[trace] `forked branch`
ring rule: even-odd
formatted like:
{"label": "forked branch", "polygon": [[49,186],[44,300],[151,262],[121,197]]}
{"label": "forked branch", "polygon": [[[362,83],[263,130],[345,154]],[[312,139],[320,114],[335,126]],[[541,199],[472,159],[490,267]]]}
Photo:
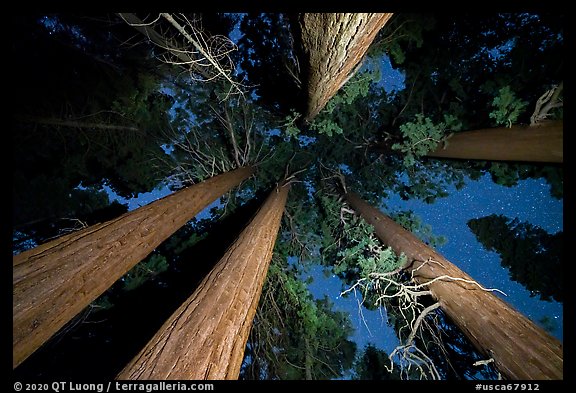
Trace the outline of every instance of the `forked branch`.
{"label": "forked branch", "polygon": [[564,102],[559,98],[561,93],[563,89],[563,81],[560,84],[545,92],[537,101],[534,112],[531,117],[531,127],[542,121],[546,119],[549,115],[549,113],[552,109],[562,107]]}

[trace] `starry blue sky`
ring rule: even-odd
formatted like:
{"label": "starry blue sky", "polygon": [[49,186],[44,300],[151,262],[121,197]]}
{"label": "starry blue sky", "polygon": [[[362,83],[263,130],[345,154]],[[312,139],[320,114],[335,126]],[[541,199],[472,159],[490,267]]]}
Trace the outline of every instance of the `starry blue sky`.
{"label": "starry blue sky", "polygon": [[[551,332],[559,340],[563,341],[563,304],[555,301],[541,301],[538,296],[533,297],[521,284],[510,280],[508,269],[501,266],[499,254],[485,250],[467,226],[468,220],[494,214],[500,214],[539,226],[551,234],[563,230],[563,201],[551,197],[549,185],[542,179],[531,179],[519,181],[517,186],[507,187],[495,184],[487,174],[477,181],[467,180],[465,187],[457,191],[453,186],[447,190],[450,195],[431,204],[415,200],[404,201],[397,194],[391,194],[384,202],[388,209],[381,209],[386,213],[404,210],[413,210],[422,220],[424,224],[430,224],[435,235],[444,235],[448,240],[446,244],[437,248],[439,252],[485,287],[501,289],[507,296],[498,295],[540,326],[542,318],[547,317],[554,328]],[[334,309],[349,313],[355,331],[351,339],[356,342],[360,351],[367,343],[371,343],[390,354],[399,343],[395,330],[387,325],[386,310],[370,311],[361,306],[362,298],[360,294],[340,297],[342,290],[346,289],[339,278],[325,275],[320,265],[315,265],[307,272],[314,280],[308,285],[312,295],[318,299],[327,296],[334,304]],[[139,194],[137,198],[123,199],[105,187],[111,199],[124,203],[132,210],[171,193],[166,186],[147,193]],[[207,216],[210,209],[218,204],[217,200],[201,212],[197,217]]]}
{"label": "starry blue sky", "polygon": [[552,318],[557,328],[552,333],[562,341],[562,303],[542,301],[536,296],[530,298],[530,292],[520,284],[509,279],[509,270],[500,265],[500,254],[485,250],[467,226],[467,221],[473,218],[478,218],[493,214],[500,214],[539,226],[551,234],[563,230],[563,201],[550,197],[549,187],[543,179],[530,179],[522,181],[513,188],[496,185],[487,173],[480,181],[468,181],[466,186],[462,191],[451,190],[451,196],[429,205],[414,200],[402,201],[396,196],[389,200],[390,205],[414,210],[424,221],[432,226],[435,233],[444,235],[449,239],[446,245],[438,247],[439,252],[486,287],[502,289],[508,296],[497,294],[531,319],[538,323],[541,318],[546,317]]}
{"label": "starry blue sky", "polygon": [[[424,224],[431,224],[435,236],[444,235],[448,240],[446,244],[437,248],[439,252],[485,287],[501,289],[508,296],[500,296],[514,307],[536,323],[540,324],[543,317],[549,318],[554,329],[550,332],[560,340],[563,340],[563,304],[553,301],[542,301],[537,297],[530,297],[530,292],[520,284],[509,279],[509,270],[501,266],[499,254],[484,249],[466,224],[468,220],[495,214],[500,214],[539,226],[551,234],[563,230],[563,201],[550,196],[550,188],[543,179],[531,179],[519,181],[517,186],[506,187],[495,184],[487,174],[477,181],[467,180],[466,185],[463,189],[457,191],[454,187],[448,188],[449,197],[438,199],[433,205],[415,200],[404,201],[396,194],[391,195],[384,203],[389,210],[383,212],[390,213],[401,210],[413,210],[422,220]],[[398,345],[398,339],[393,329],[386,325],[386,310],[370,311],[359,306],[362,300],[360,295],[343,298],[339,296],[343,289],[341,281],[335,276],[325,277],[322,273],[322,268],[318,266],[312,269],[310,273],[314,279],[309,288],[315,297],[320,298],[326,295],[334,301],[336,309],[350,313],[353,324],[356,330],[353,338],[361,349],[369,342],[389,353]],[[387,56],[382,56],[380,66],[382,77],[378,85],[390,95],[404,88],[404,75],[392,67],[390,60]]]}
{"label": "starry blue sky", "polygon": [[[468,220],[494,214],[502,214],[510,218],[515,218],[541,227],[550,233],[555,233],[563,230],[563,201],[550,197],[549,187],[543,179],[532,179],[520,181],[516,187],[506,187],[494,184],[488,174],[477,181],[469,180],[464,188],[458,191],[454,188],[448,190],[451,196],[437,200],[433,205],[414,200],[404,201],[397,195],[393,195],[385,201],[390,212],[410,209],[420,216],[425,224],[430,224],[435,235],[444,235],[448,240],[446,244],[437,248],[439,252],[479,282],[482,286],[501,289],[508,296],[502,296],[508,303],[538,324],[543,317],[550,318],[555,328],[551,333],[561,341],[563,337],[563,304],[553,301],[542,301],[537,297],[530,297],[530,293],[520,284],[510,280],[508,269],[501,266],[499,254],[485,250],[467,226]],[[342,282],[336,277],[323,277],[322,268],[318,267],[311,271],[314,281],[309,287],[315,297],[320,298],[326,295],[335,303],[335,308],[350,313],[353,325],[356,330],[353,338],[360,348],[370,342],[389,353],[398,345],[398,340],[392,328],[386,325],[385,310],[371,311],[359,307],[360,295],[341,298]]]}
{"label": "starry blue sky", "polygon": [[[532,179],[520,181],[516,187],[506,187],[494,184],[488,174],[477,181],[468,180],[466,185],[462,190],[448,189],[449,197],[438,199],[433,205],[414,200],[404,201],[397,195],[392,195],[384,202],[388,209],[387,213],[402,210],[413,210],[422,220],[424,224],[430,224],[435,235],[443,235],[449,240],[446,244],[437,248],[439,252],[485,287],[500,289],[508,295],[502,298],[539,325],[545,316],[553,325],[552,335],[563,341],[563,304],[553,301],[542,301],[537,297],[531,297],[529,292],[520,284],[509,279],[509,271],[500,265],[500,256],[483,248],[466,224],[468,220],[494,214],[500,214],[539,226],[551,234],[563,230],[563,201],[550,197],[549,187],[543,179]],[[321,266],[315,265],[308,272],[314,279],[309,288],[315,298],[328,297],[334,302],[334,309],[349,313],[355,330],[353,338],[360,350],[370,342],[390,354],[399,343],[395,331],[387,325],[386,310],[369,311],[361,306],[361,295],[341,297],[342,283],[335,275],[326,277]],[[404,88],[404,75],[393,68],[388,57],[383,55],[380,64],[382,79],[377,84],[390,95]],[[171,193],[167,186],[131,199],[122,199],[105,187],[111,201],[115,199],[122,203],[127,203],[130,211]],[[197,216],[199,218],[207,214],[211,207],[218,204],[218,199]]]}

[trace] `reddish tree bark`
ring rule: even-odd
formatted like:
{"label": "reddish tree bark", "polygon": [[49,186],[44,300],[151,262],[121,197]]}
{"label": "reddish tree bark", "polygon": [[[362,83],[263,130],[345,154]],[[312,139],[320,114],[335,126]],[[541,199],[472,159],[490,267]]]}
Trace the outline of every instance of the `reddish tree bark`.
{"label": "reddish tree bark", "polygon": [[178,229],[213,201],[251,175],[255,169],[246,167],[220,175],[182,190],[107,222],[95,225],[59,238],[17,255],[13,257],[13,367],[15,368],[70,320]]}
{"label": "reddish tree bark", "polygon": [[174,379],[237,379],[239,375],[245,348],[268,269],[290,186],[284,185],[274,190],[248,225],[194,292],[163,325],[155,335],[133,360],[118,374],[117,379],[153,379],[157,380]]}
{"label": "reddish tree bark", "polygon": [[518,126],[460,132],[456,133],[448,139],[447,147],[441,147],[427,154],[431,157],[505,161],[563,163],[563,121],[547,121],[538,125],[532,126]]}
{"label": "reddish tree bark", "polygon": [[300,53],[301,75],[303,82],[303,87],[307,95],[305,117],[305,121],[311,121],[324,107],[328,101],[345,83],[356,70],[354,69],[363,58],[366,52],[379,30],[386,24],[393,14],[389,13],[306,13],[298,15],[296,22],[296,31],[299,44],[297,49]]}
{"label": "reddish tree bark", "polygon": [[[493,358],[497,368],[507,379],[563,379],[563,350],[560,342],[491,292],[485,291],[476,285],[448,279],[441,279],[429,284],[429,289],[447,315],[462,331],[481,353],[489,358]],[[408,263],[406,269],[413,271],[415,280],[419,283],[425,283],[442,276],[448,276],[473,281],[471,277],[380,211],[364,201],[356,193],[348,192],[345,197],[350,206],[370,224],[374,227],[375,233],[382,242],[391,247],[398,254],[405,253]]]}

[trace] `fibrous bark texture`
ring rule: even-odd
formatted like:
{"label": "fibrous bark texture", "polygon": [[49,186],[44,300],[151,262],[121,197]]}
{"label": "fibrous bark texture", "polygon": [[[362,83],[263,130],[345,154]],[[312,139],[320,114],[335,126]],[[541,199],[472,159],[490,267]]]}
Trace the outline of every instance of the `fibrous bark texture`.
{"label": "fibrous bark texture", "polygon": [[510,128],[498,128],[459,132],[448,138],[446,146],[442,146],[426,155],[433,157],[504,161],[563,163],[563,121],[546,121],[533,126],[514,126]]}
{"label": "fibrous bark texture", "polygon": [[178,229],[213,201],[251,175],[255,169],[247,166],[218,176],[187,188],[107,222],[95,225],[59,238],[17,255],[13,257],[13,367],[15,368],[70,320]]}
{"label": "fibrous bark texture", "polygon": [[164,324],[144,348],[118,375],[117,379],[153,379],[157,380],[174,379],[238,379],[246,344],[270,262],[280,223],[289,190],[289,184],[274,190],[249,224],[193,293]]}
{"label": "fibrous bark texture", "polygon": [[[348,192],[345,198],[352,208],[374,227],[375,233],[382,242],[391,247],[398,254],[405,253],[408,263],[406,268],[413,272],[415,279],[419,284],[437,280],[429,284],[429,289],[447,315],[462,331],[481,353],[494,360],[495,365],[505,378],[518,380],[563,379],[563,351],[561,343],[493,293],[473,283],[473,279],[445,258],[377,209],[364,201],[356,193]],[[448,277],[456,278],[461,281],[454,280]]]}
{"label": "fibrous bark texture", "polygon": [[330,98],[340,89],[353,73],[380,29],[386,24],[393,14],[389,13],[304,13],[297,16],[297,40],[299,44],[297,50],[300,54],[301,76],[307,96],[307,104],[305,116],[305,121],[311,121],[324,107]]}

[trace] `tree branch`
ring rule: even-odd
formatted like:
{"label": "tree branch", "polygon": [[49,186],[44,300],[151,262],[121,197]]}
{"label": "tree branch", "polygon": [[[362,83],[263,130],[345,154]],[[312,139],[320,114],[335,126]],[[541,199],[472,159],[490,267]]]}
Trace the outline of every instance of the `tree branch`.
{"label": "tree branch", "polygon": [[559,100],[559,96],[563,89],[563,81],[559,85],[554,87],[543,94],[537,101],[534,112],[531,117],[530,125],[533,126],[547,118],[550,110],[563,106],[563,102]]}
{"label": "tree branch", "polygon": [[[195,49],[210,63],[216,72],[216,74],[222,77],[230,83],[231,87],[231,92],[234,88],[241,96],[245,93],[240,88],[241,85],[232,79],[229,74],[232,71],[225,70],[215,58],[214,54],[210,52],[210,48],[206,44],[197,30],[193,29],[192,30],[195,36],[190,35],[183,26],[178,23],[168,12],[159,14],[163,17],[178,30],[187,41],[192,44]],[[200,40],[204,41],[201,44]],[[192,26],[189,23],[188,26]]]}
{"label": "tree branch", "polygon": [[154,44],[170,53],[181,61],[180,65],[186,64],[190,66],[193,70],[208,81],[211,77],[204,68],[197,65],[198,59],[192,56],[190,52],[180,49],[168,38],[155,31],[152,25],[159,20],[160,16],[153,21],[148,23],[144,22],[132,13],[119,13],[118,15],[129,25],[147,37]]}

